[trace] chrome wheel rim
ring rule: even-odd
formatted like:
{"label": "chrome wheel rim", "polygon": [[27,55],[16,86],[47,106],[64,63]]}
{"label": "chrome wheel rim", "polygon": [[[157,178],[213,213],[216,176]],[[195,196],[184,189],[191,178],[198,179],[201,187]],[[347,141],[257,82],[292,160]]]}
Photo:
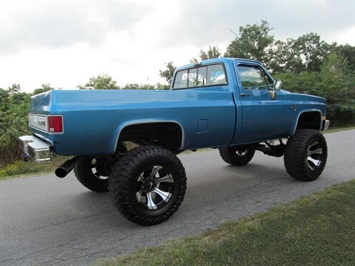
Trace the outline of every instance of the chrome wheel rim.
{"label": "chrome wheel rim", "polygon": [[306,162],[310,170],[311,169],[313,171],[317,169],[322,164],[322,160],[323,150],[319,142],[315,141],[308,146],[307,153]]}
{"label": "chrome wheel rim", "polygon": [[240,148],[236,150],[236,154],[241,157],[242,157],[244,156],[248,153],[249,149],[244,148]]}
{"label": "chrome wheel rim", "polygon": [[149,210],[156,210],[164,206],[169,203],[173,195],[173,191],[174,181],[173,176],[169,173],[165,173],[162,166],[153,166],[152,169],[141,173],[137,180],[137,187],[136,198],[139,203]]}
{"label": "chrome wheel rim", "polygon": [[91,162],[91,169],[92,173],[97,179],[104,180],[108,180],[109,176],[105,176],[101,174],[99,168],[100,170],[103,166],[103,163],[101,159],[93,158]]}

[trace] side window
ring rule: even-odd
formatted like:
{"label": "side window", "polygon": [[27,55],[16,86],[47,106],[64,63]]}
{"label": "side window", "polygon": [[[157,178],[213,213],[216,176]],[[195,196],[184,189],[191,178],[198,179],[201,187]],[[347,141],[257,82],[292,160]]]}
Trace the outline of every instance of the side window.
{"label": "side window", "polygon": [[187,86],[188,70],[185,70],[177,72],[173,87],[177,89],[182,88],[186,88]]}
{"label": "side window", "polygon": [[222,64],[217,64],[213,65],[196,67],[189,69],[184,70],[177,72],[173,85],[173,89],[177,89],[197,87],[223,85],[227,84],[227,81],[224,68]]}
{"label": "side window", "polygon": [[265,73],[263,69],[262,69],[257,66],[249,66],[240,65],[238,68],[239,74],[241,81],[243,89],[249,90],[254,89],[266,89],[270,88],[273,84],[273,83],[270,77]]}
{"label": "side window", "polygon": [[226,79],[225,73],[223,65],[217,64],[219,65],[212,65],[208,66],[208,74],[207,85],[223,85],[227,84]]}

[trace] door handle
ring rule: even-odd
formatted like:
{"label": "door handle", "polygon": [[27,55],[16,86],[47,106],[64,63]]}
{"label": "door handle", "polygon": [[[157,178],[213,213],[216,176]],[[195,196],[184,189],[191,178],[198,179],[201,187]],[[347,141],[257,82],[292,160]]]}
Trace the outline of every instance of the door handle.
{"label": "door handle", "polygon": [[240,96],[242,97],[251,96],[249,94],[241,93],[240,92]]}

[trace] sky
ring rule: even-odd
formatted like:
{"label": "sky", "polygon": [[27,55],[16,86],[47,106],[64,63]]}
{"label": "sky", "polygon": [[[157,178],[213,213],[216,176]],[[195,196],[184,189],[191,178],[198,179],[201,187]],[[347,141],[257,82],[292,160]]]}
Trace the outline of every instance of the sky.
{"label": "sky", "polygon": [[174,0],[138,1],[130,0],[122,1],[48,0],[26,1],[10,0],[0,0],[0,88],[6,89],[15,83],[20,84],[22,91],[30,92],[44,84],[48,84],[52,87],[64,89],[76,89],[78,85],[84,85],[92,77],[103,74],[111,75],[120,87],[129,83],[148,84],[165,83],[159,75],[159,70],[165,70],[166,63],[173,61],[174,67],[188,63],[193,57],[197,58],[200,50],[207,50],[210,45],[218,46],[223,54],[229,44],[234,40],[241,26],[260,24],[262,19],[268,21],[273,29],[270,33],[278,40],[295,39],[305,34],[313,32],[321,36],[321,39],[329,43],[348,44],[355,46],[355,0],[291,0],[287,1],[275,0],[247,0],[181,1]]}

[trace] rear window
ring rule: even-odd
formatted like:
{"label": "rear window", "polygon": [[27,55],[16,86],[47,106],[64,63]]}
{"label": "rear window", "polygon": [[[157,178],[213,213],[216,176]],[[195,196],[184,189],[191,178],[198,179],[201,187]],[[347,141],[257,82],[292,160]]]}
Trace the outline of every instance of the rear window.
{"label": "rear window", "polygon": [[196,87],[212,86],[221,85],[227,85],[227,80],[223,64],[215,64],[213,65],[203,66],[182,70],[176,73],[176,75],[173,86],[173,89],[182,89]]}

